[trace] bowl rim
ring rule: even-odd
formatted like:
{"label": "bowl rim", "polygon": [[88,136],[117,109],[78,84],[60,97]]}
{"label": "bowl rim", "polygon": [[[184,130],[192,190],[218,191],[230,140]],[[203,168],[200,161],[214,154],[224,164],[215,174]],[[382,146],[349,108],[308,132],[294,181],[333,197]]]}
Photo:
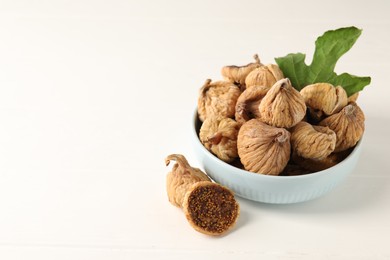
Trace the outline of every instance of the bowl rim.
{"label": "bowl rim", "polygon": [[219,165],[226,167],[232,170],[231,173],[240,177],[246,177],[256,179],[263,178],[283,180],[302,179],[316,178],[316,177],[330,174],[329,169],[336,169],[342,167],[343,164],[355,154],[359,151],[363,138],[363,137],[359,140],[350,154],[343,160],[337,164],[327,169],[307,174],[299,175],[289,176],[269,175],[251,172],[234,166],[221,160],[204,147],[199,138],[199,136],[196,130],[196,121],[199,120],[198,116],[198,112],[197,108],[196,108],[192,118],[191,125],[192,136],[196,139],[197,145],[201,147],[202,151],[205,152],[206,156]]}

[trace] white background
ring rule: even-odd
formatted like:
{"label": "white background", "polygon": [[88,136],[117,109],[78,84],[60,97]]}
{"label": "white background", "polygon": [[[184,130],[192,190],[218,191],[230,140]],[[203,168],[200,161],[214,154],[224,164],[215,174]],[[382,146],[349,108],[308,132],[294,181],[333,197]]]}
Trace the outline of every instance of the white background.
{"label": "white background", "polygon": [[[390,190],[389,153],[390,103],[389,99],[390,51],[390,5],[388,1],[230,1],[0,1],[0,259],[251,259],[390,259]],[[220,67],[231,64],[242,65],[252,61],[253,54],[258,53],[264,63],[274,63],[273,58],[292,52],[307,53],[307,64],[311,61],[315,39],[327,30],[352,25],[362,28],[364,32],[353,48],[338,63],[336,71],[372,77],[372,84],[360,95],[359,102],[366,115],[365,145],[357,168],[342,185],[326,196],[310,202],[292,205],[269,205],[238,199],[241,206],[241,216],[235,229],[224,237],[212,238],[196,232],[188,224],[181,210],[169,204],[165,189],[165,178],[171,167],[165,167],[164,158],[171,153],[183,153],[193,166],[199,167],[191,146],[189,128],[199,89],[206,78],[220,79]]]}

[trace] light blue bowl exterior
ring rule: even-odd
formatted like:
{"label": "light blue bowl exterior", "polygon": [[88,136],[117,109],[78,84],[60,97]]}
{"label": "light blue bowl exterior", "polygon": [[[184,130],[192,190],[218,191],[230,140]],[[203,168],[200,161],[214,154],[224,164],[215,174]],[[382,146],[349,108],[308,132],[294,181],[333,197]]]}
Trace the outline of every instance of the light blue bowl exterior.
{"label": "light blue bowl exterior", "polygon": [[235,192],[236,195],[253,201],[276,204],[287,204],[308,201],[319,197],[327,193],[343,181],[354,169],[358,161],[361,152],[362,140],[360,140],[356,147],[348,157],[335,166],[325,170],[311,174],[296,176],[274,176],[252,173],[238,168],[228,164],[219,159],[208,151],[200,142],[196,129],[197,112],[196,111],[192,121],[192,131],[191,136],[195,151],[197,157],[207,174],[216,182],[227,187]]}

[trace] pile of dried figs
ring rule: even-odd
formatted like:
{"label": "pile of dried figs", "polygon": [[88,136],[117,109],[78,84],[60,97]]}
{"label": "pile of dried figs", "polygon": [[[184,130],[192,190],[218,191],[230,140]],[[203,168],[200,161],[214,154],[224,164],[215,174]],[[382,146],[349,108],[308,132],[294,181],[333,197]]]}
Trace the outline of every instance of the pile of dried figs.
{"label": "pile of dried figs", "polygon": [[255,61],[244,66],[224,66],[221,71],[224,80],[212,82],[209,78],[200,89],[198,100],[198,117],[201,124],[199,132],[199,138],[204,147],[220,159],[235,166],[254,173],[269,175],[297,175],[310,173],[326,169],[342,161],[353,149],[363,135],[365,118],[361,109],[357,104],[358,93],[349,96],[343,87],[321,82],[307,85],[299,90],[293,86],[291,82],[276,64],[263,65],[255,54]]}

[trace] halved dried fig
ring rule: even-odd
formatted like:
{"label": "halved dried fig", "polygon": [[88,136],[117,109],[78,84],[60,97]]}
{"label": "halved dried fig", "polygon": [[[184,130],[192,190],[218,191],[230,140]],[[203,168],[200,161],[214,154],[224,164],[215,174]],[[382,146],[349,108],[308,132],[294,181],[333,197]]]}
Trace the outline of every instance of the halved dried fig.
{"label": "halved dried fig", "polygon": [[183,209],[186,217],[192,227],[199,232],[209,235],[215,236],[222,235],[234,226],[239,216],[239,205],[236,201],[233,193],[225,187],[214,183],[202,181],[194,184],[186,194],[184,200]]}
{"label": "halved dried fig", "polygon": [[190,166],[187,160],[183,155],[179,154],[170,154],[165,160],[167,167],[172,159],[176,161],[171,171],[167,176],[167,180],[166,185],[168,197],[169,201],[174,205],[178,207],[182,207],[183,201],[185,194],[193,184],[202,181],[211,181],[209,177],[203,172],[199,169]]}
{"label": "halved dried fig", "polygon": [[207,175],[197,168],[191,167],[184,156],[179,154],[170,154],[165,161],[168,166],[171,160],[176,160],[176,164],[174,165],[172,170],[167,177],[167,189],[169,201],[174,205],[182,208],[191,226],[197,231],[208,235],[217,236],[223,234],[233,227],[237,220],[239,215],[239,205],[235,199],[233,192],[227,188],[215,183],[211,182]]}

